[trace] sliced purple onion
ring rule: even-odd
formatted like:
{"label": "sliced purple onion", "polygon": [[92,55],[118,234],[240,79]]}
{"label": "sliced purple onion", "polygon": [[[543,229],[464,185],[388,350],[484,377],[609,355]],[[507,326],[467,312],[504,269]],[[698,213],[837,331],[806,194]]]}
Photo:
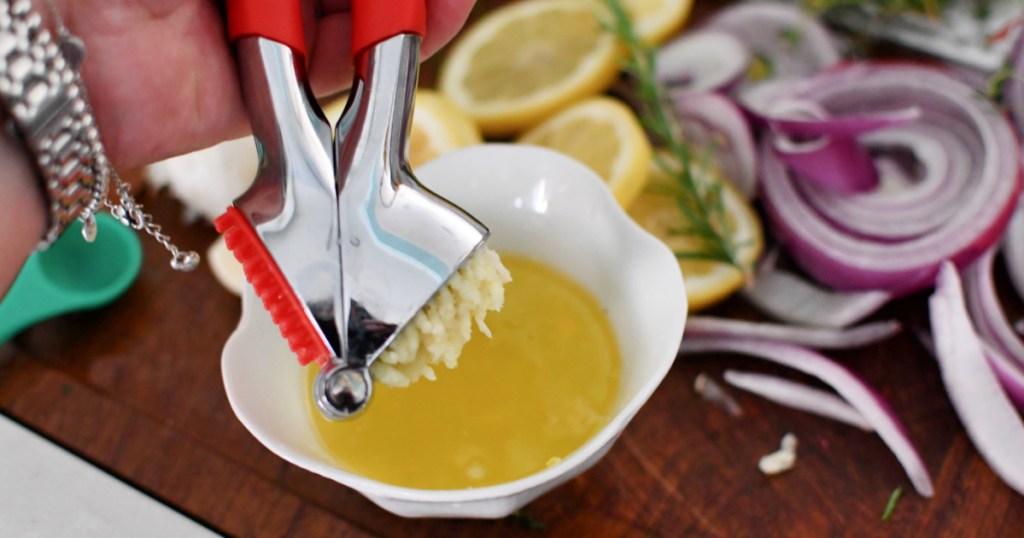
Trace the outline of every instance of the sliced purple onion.
{"label": "sliced purple onion", "polygon": [[942,265],[937,277],[937,287],[930,300],[930,316],[938,360],[947,392],[959,417],[975,447],[994,472],[1015,491],[1024,494],[1024,422],[1011,403],[986,359],[981,340],[975,334],[965,305],[960,281],[954,266],[947,262]]}
{"label": "sliced purple onion", "polygon": [[784,406],[814,414],[850,425],[866,431],[873,431],[872,425],[854,408],[845,401],[833,394],[807,385],[770,375],[730,370],[726,370],[723,377],[729,384]]}
{"label": "sliced purple onion", "polygon": [[739,3],[720,11],[706,24],[705,28],[730,33],[743,42],[753,55],[767,79],[803,78],[838,63],[841,57],[835,42],[830,34],[818,20],[792,4],[779,2],[756,2],[752,3]]}
{"label": "sliced purple onion", "polygon": [[1002,87],[1002,97],[1010,111],[1011,116],[1019,134],[1024,135],[1024,80],[1021,75],[1024,71],[1024,31],[1020,31],[1016,40],[1010,51],[1007,60],[1007,66],[1015,75],[1007,78]]}
{"label": "sliced purple onion", "polygon": [[788,344],[756,339],[685,337],[680,348],[681,353],[703,353],[710,352],[737,353],[767,360],[812,375],[831,387],[864,417],[872,426],[903,466],[918,493],[929,498],[934,492],[929,473],[901,423],[886,403],[869,386],[840,364],[814,351]]}
{"label": "sliced purple onion", "polygon": [[833,116],[918,107],[921,115],[916,122],[863,136],[860,140],[876,155],[884,155],[891,163],[901,163],[911,177],[919,178],[902,188],[890,189],[894,183],[882,178],[880,189],[859,195],[842,194],[798,180],[775,154],[770,144],[763,144],[761,186],[767,215],[778,239],[805,271],[832,288],[847,290],[885,289],[900,295],[931,285],[942,261],[948,259],[965,266],[997,241],[1005,228],[1020,190],[1017,141],[1009,124],[992,103],[980,98],[971,88],[935,68],[910,64],[849,64],[824,73],[798,86],[798,93],[788,98],[815,101]]}
{"label": "sliced purple onion", "polygon": [[1002,242],[1002,254],[1011,282],[1020,298],[1024,300],[1024,203],[1019,203],[1008,226]]}
{"label": "sliced purple onion", "polygon": [[993,276],[993,269],[995,257],[995,250],[989,250],[964,270],[964,292],[967,304],[975,329],[982,338],[988,342],[1002,355],[1024,372],[1024,344],[1007,318],[1000,303],[995,287]]}
{"label": "sliced purple onion", "polygon": [[740,193],[748,200],[754,196],[757,184],[757,152],[750,126],[742,110],[731,100],[718,94],[704,93],[694,93],[675,97],[673,101],[675,111],[680,120],[685,136],[690,144],[705,151],[717,164],[723,177],[735,186]]}
{"label": "sliced purple onion", "polygon": [[747,300],[763,312],[779,320],[799,325],[835,328],[842,328],[853,324],[872,314],[892,299],[892,294],[886,291],[871,291],[837,292],[823,289],[792,273],[773,268],[759,271],[752,284],[742,291]]}
{"label": "sliced purple onion", "polygon": [[768,122],[774,130],[790,137],[809,138],[827,136],[855,137],[877,131],[909,124],[921,117],[921,110],[917,107],[911,107],[895,110],[886,110],[855,114],[839,117],[830,116],[815,105],[813,109],[817,113],[811,117],[804,117],[787,114],[788,108],[794,102],[786,102],[787,108],[773,107],[769,112]]}
{"label": "sliced purple onion", "polygon": [[727,92],[741,80],[746,73],[750,62],[750,53],[742,42],[731,34],[712,30],[687,32],[675,40],[664,45],[657,51],[655,59],[655,76],[668,90],[670,95],[676,96],[687,93],[723,91]]}
{"label": "sliced purple onion", "polygon": [[1013,361],[1009,359],[999,351],[985,342],[982,342],[986,359],[1009,398],[1020,411],[1024,412],[1024,370]]}
{"label": "sliced purple onion", "polygon": [[757,338],[822,349],[849,349],[877,343],[899,332],[902,328],[898,321],[893,320],[870,323],[847,329],[815,328],[760,322],[754,322],[708,316],[689,316],[686,325],[686,335],[698,337],[716,337]]}
{"label": "sliced purple onion", "polygon": [[875,189],[880,182],[873,158],[857,137],[876,131],[907,124],[920,117],[920,110],[915,107],[864,113],[860,112],[835,118],[814,101],[776,97],[748,110],[768,127],[773,148],[779,158],[799,177],[813,182],[828,189],[847,193],[864,192]]}
{"label": "sliced purple onion", "polygon": [[870,154],[853,137],[822,137],[803,142],[796,142],[785,136],[777,135],[772,137],[774,151],[779,159],[787,165],[796,177],[813,182],[825,189],[841,193],[854,193],[870,191],[879,185],[879,177]]}

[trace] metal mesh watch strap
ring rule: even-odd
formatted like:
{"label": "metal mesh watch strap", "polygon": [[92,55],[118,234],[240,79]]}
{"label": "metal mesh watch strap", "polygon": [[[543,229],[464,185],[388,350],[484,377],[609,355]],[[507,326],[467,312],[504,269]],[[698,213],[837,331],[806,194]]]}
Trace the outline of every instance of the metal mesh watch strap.
{"label": "metal mesh watch strap", "polygon": [[77,38],[66,34],[56,39],[44,26],[40,14],[33,11],[30,0],[0,0],[0,99],[12,122],[14,131],[33,155],[49,204],[49,224],[40,246],[46,247],[55,240],[69,223],[81,215],[88,221],[101,204],[107,189],[109,166],[104,157],[99,135],[88,107],[78,70],[84,50]]}
{"label": "metal mesh watch strap", "polygon": [[[96,236],[95,213],[105,207],[125,225],[151,236],[171,254],[171,265],[175,270],[190,271],[199,264],[199,256],[195,252],[179,250],[132,195],[130,187],[120,180],[106,157],[79,72],[85,50],[81,41],[67,32],[54,11],[58,30],[56,38],[44,27],[41,15],[33,11],[31,0],[0,0],[0,105],[10,119],[10,127],[32,154],[49,206],[49,226],[40,243],[40,248],[46,248],[56,240],[70,223],[77,218],[83,222],[82,234],[90,243]],[[113,183],[118,201],[108,200],[107,193]]]}

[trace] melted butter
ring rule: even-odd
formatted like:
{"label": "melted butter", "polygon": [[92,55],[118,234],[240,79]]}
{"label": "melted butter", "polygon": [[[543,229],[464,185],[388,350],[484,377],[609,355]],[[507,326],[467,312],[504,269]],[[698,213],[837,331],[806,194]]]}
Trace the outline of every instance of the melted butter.
{"label": "melted butter", "polygon": [[[619,390],[621,361],[613,330],[598,301],[586,290],[561,273],[535,261],[513,255],[501,255],[514,280],[506,285],[504,309],[487,317],[493,339],[477,333],[464,349],[456,369],[437,368],[437,381],[420,380],[407,388],[393,388],[377,384],[367,412],[354,420],[333,423],[322,418],[307,397],[309,414],[324,446],[343,469],[386,483],[420,489],[456,489],[493,485],[522,478],[556,463],[581,446],[606,424]],[[316,371],[310,367],[306,382],[310,387]]]}

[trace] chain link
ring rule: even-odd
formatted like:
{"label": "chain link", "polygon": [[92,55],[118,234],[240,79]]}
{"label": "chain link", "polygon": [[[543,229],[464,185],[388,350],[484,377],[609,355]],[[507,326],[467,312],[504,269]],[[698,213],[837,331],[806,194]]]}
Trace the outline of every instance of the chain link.
{"label": "chain link", "polygon": [[191,271],[198,265],[200,258],[198,254],[192,251],[183,251],[171,242],[171,238],[162,231],[162,227],[154,221],[152,215],[145,212],[142,205],[135,200],[131,193],[130,186],[123,182],[115,173],[113,177],[116,184],[116,192],[119,202],[113,202],[108,199],[104,199],[104,205],[109,209],[110,213],[124,225],[147,234],[163,246],[172,256],[171,264],[172,268],[182,271]]}

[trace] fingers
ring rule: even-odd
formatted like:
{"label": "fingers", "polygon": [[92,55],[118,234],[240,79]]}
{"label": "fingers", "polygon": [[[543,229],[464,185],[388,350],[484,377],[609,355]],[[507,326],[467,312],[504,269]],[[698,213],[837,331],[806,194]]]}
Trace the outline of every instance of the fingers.
{"label": "fingers", "polygon": [[[319,21],[314,25],[307,25],[307,29],[316,27],[314,44],[310,47],[309,68],[310,81],[315,95],[327,95],[336,93],[350,86],[352,78],[351,53],[351,20],[349,0],[321,0],[317,6]],[[427,30],[422,49],[423,58],[429,57],[451,40],[464,24],[476,0],[427,0]]]}
{"label": "fingers", "polygon": [[323,15],[316,26],[315,40],[309,60],[309,71],[310,83],[314,94],[320,96],[333,94],[347,88],[351,85],[353,71],[351,61],[351,15],[347,10]]}
{"label": "fingers", "polygon": [[427,0],[427,32],[423,46],[423,58],[428,58],[451,40],[463,26],[476,0]]}

